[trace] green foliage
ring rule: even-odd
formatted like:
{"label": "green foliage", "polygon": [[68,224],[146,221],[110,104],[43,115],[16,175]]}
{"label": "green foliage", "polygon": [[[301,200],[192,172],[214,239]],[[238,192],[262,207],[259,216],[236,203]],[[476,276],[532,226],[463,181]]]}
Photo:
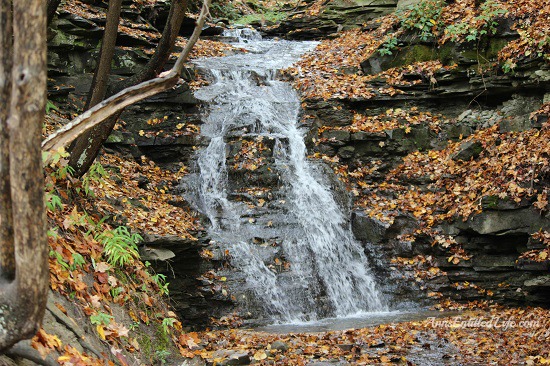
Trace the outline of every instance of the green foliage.
{"label": "green foliage", "polygon": [[397,48],[398,41],[397,38],[392,36],[378,49],[379,54],[383,56],[386,55],[392,55],[394,50]]}
{"label": "green foliage", "polygon": [[131,234],[127,227],[121,226],[113,230],[104,230],[101,234],[96,235],[95,239],[101,242],[104,246],[104,253],[109,264],[122,267],[133,262],[135,259],[139,258],[138,248],[137,245],[143,239],[138,233]]}
{"label": "green foliage", "polygon": [[261,22],[276,23],[281,21],[287,18],[288,14],[284,12],[274,11],[265,11],[265,12],[254,14],[249,14],[241,17],[236,20],[235,23],[242,24],[247,25],[245,24],[250,24],[256,22]]}
{"label": "green foliage", "polygon": [[47,152],[42,152],[42,156],[43,162],[50,161],[49,166],[54,169],[51,174],[53,178],[60,179],[66,179],[70,175],[74,174],[74,169],[67,165],[66,158],[70,155],[62,147],[60,150]]}
{"label": "green foliage", "polygon": [[444,0],[425,0],[417,4],[411,6],[405,11],[401,11],[397,13],[398,18],[405,29],[420,30],[420,39],[424,41],[435,36],[441,27],[441,21],[440,21],[442,10],[446,4]]}
{"label": "green foliage", "polygon": [[169,328],[174,326],[173,325],[178,321],[176,319],[172,318],[164,318],[162,322],[162,327],[165,334],[169,334]]}
{"label": "green foliage", "polygon": [[513,60],[509,59],[502,64],[502,69],[504,72],[505,73],[513,73],[517,65]]}
{"label": "green foliage", "polygon": [[55,258],[60,265],[66,270],[70,270],[70,266],[69,265],[64,259],[61,253],[58,252],[54,250],[50,250],[49,252],[49,256],[52,258]]}
{"label": "green foliage", "polygon": [[159,288],[159,291],[161,295],[168,295],[169,291],[168,287],[169,283],[166,282],[166,276],[162,274],[155,274],[151,276],[152,279]]}
{"label": "green foliage", "polygon": [[45,110],[46,110],[46,114],[51,114],[49,113],[53,110],[59,111],[59,108],[49,100],[47,100]]}
{"label": "green foliage", "polygon": [[110,322],[114,317],[108,314],[101,312],[97,312],[99,313],[90,316],[90,320],[93,325],[101,325],[108,326]]}
{"label": "green foliage", "polygon": [[63,209],[63,204],[60,197],[50,192],[46,192],[45,195],[45,202],[47,209],[51,211],[55,211],[56,208]]}
{"label": "green foliage", "polygon": [[72,256],[72,261],[71,270],[75,270],[79,267],[83,267],[84,266],[86,262],[84,258],[81,254],[77,253],[73,253]]}
{"label": "green foliage", "polygon": [[171,354],[171,352],[167,350],[159,350],[155,351],[155,358],[162,364],[160,365],[165,365],[167,362],[167,356],[168,358]]}
{"label": "green foliage", "polygon": [[219,17],[231,19],[236,19],[239,15],[236,9],[231,1],[214,1],[210,6],[209,10],[213,17]]}
{"label": "green foliage", "polygon": [[52,228],[47,231],[47,236],[53,238],[53,239],[57,239],[59,237],[59,233],[57,231],[58,228],[56,227],[54,228]]}
{"label": "green foliage", "polygon": [[[94,197],[93,191],[91,190],[90,185],[91,182],[101,182],[104,177],[108,176],[102,165],[98,162],[95,162],[90,168],[82,180],[82,187],[84,192],[87,196]],[[81,191],[77,187],[77,192]]]}
{"label": "green foliage", "polygon": [[480,14],[469,21],[465,22],[465,21],[450,25],[445,28],[445,33],[447,33],[452,41],[459,42],[464,39],[469,42],[478,41],[485,35],[492,35],[496,34],[498,23],[495,19],[506,14],[507,12],[501,5],[493,0],[488,0],[480,6]]}
{"label": "green foliage", "polygon": [[122,287],[114,287],[110,289],[110,293],[113,298],[115,298],[119,295],[124,291],[124,288]]}

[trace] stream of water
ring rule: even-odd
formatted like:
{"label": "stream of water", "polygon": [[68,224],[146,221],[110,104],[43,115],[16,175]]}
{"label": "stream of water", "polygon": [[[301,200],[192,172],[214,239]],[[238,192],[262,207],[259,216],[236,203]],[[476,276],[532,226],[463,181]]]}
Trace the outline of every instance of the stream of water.
{"label": "stream of water", "polygon": [[[347,317],[359,314],[388,311],[386,301],[380,293],[361,245],[352,235],[348,218],[339,205],[320,165],[307,159],[304,138],[305,131],[299,127],[300,99],[289,83],[277,80],[278,71],[291,65],[315,46],[315,42],[299,42],[263,40],[254,32],[229,34],[240,39],[238,46],[249,51],[221,58],[210,58],[197,61],[197,66],[212,76],[211,84],[197,91],[195,96],[206,104],[207,112],[201,132],[210,143],[198,152],[193,203],[211,220],[210,236],[230,252],[232,265],[246,277],[245,287],[258,299],[266,315],[273,322],[283,323],[312,321],[328,317]],[[265,211],[262,216],[246,220],[246,213],[251,210],[243,203],[233,199],[227,164],[229,147],[227,142],[240,130],[243,138],[264,138],[273,140],[272,167],[281,179],[277,197],[284,210],[276,212]],[[270,264],[274,256],[285,258],[289,264],[289,270],[275,272]],[[258,238],[277,240],[278,248],[268,245],[258,245]]]}

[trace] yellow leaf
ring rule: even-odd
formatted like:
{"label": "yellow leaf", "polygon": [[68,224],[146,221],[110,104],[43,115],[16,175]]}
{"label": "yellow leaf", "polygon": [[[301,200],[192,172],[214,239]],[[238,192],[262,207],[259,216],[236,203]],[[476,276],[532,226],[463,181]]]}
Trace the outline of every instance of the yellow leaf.
{"label": "yellow leaf", "polygon": [[102,325],[98,324],[96,327],[96,329],[101,339],[103,340],[107,339],[105,337],[105,334],[104,329]]}
{"label": "yellow leaf", "polygon": [[145,134],[146,133],[142,130],[140,130],[139,133],[140,136],[144,136]]}
{"label": "yellow leaf", "polygon": [[539,258],[543,260],[546,260],[548,257],[548,252],[544,251],[540,253],[539,254]]}
{"label": "yellow leaf", "polygon": [[221,276],[220,281],[224,282],[228,279],[226,277],[222,277]]}
{"label": "yellow leaf", "polygon": [[254,356],[253,356],[256,361],[260,361],[265,359],[267,358],[267,354],[263,351],[259,351],[255,353]]}

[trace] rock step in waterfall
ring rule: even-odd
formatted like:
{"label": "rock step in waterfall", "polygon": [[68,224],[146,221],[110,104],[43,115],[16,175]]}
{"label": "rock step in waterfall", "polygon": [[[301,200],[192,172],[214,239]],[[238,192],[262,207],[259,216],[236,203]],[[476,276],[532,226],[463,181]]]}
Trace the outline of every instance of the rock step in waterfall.
{"label": "rock step in waterfall", "polygon": [[209,234],[223,250],[229,250],[232,265],[238,272],[233,274],[234,289],[241,294],[237,300],[248,307],[255,317],[266,317],[275,322],[307,321],[327,317],[342,317],[362,312],[386,310],[385,302],[378,290],[362,246],[353,238],[348,220],[333,192],[322,163],[314,163],[307,159],[302,130],[298,127],[300,100],[289,84],[276,80],[278,70],[289,66],[303,54],[314,47],[315,43],[261,40],[256,34],[246,33],[246,42],[239,44],[251,52],[224,57],[199,60],[197,66],[212,76],[212,84],[197,91],[195,96],[206,104],[208,112],[201,132],[209,144],[197,153],[196,173],[189,178],[188,187],[195,187],[188,197],[211,222]]}

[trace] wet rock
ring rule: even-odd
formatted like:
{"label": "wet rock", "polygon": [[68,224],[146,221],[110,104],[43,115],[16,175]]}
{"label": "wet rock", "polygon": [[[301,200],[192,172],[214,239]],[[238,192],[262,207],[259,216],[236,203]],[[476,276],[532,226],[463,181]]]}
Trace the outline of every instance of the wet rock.
{"label": "wet rock", "polygon": [[546,276],[541,276],[524,282],[524,286],[529,288],[530,287],[550,287],[550,275],[544,275]]}
{"label": "wet rock", "polygon": [[213,353],[212,358],[217,359],[224,359],[216,364],[222,366],[239,365],[249,365],[251,361],[249,356],[247,352],[228,350],[218,350]]}
{"label": "wet rock", "polygon": [[456,223],[457,227],[463,230],[467,230],[475,232],[479,234],[488,235],[498,235],[520,233],[531,234],[540,230],[550,230],[550,220],[547,216],[543,216],[536,210],[532,208],[522,208],[522,209],[502,211],[485,211],[471,218],[464,222],[460,221]]}
{"label": "wet rock", "polygon": [[525,131],[533,127],[531,122],[529,118],[517,117],[513,117],[511,118],[503,119],[499,124],[499,132],[503,133],[516,132]]}
{"label": "wet rock", "polygon": [[374,218],[369,217],[369,216],[362,212],[352,212],[352,230],[356,238],[371,243],[378,243],[383,241],[390,226],[389,224],[380,221]]}
{"label": "wet rock", "polygon": [[354,344],[339,344],[336,346],[342,350],[342,351],[346,352],[350,352],[353,348],[356,345]]}
{"label": "wet rock", "polygon": [[150,182],[148,178],[146,176],[140,175],[137,179],[138,187],[143,189],[146,188],[147,184],[151,183]]}
{"label": "wet rock", "polygon": [[341,147],[338,151],[338,155],[342,158],[347,159],[353,157],[355,150],[355,148],[351,146],[343,146],[345,147]]}
{"label": "wet rock", "polygon": [[525,271],[537,271],[546,272],[550,270],[550,261],[546,260],[546,261],[537,262],[527,259],[523,258],[519,258],[521,259],[518,259],[516,264],[516,268]]}
{"label": "wet rock", "polygon": [[457,160],[468,161],[479,156],[483,150],[483,145],[479,141],[475,141],[469,140],[471,141],[466,141],[461,144],[458,151],[452,154],[451,158],[456,161]]}
{"label": "wet rock", "polygon": [[337,31],[360,27],[371,20],[385,15],[394,11],[397,4],[397,0],[375,0],[371,1],[353,0],[344,1],[339,0],[327,2],[319,14],[315,16],[310,16],[305,14],[305,9],[299,8],[295,16],[291,16],[276,27],[271,29],[266,29],[267,34],[277,35],[292,39],[317,39],[331,34]]}
{"label": "wet rock", "polygon": [[282,341],[276,341],[271,344],[271,349],[273,350],[277,350],[282,352],[286,352],[289,348],[288,344]]}
{"label": "wet rock", "polygon": [[322,137],[330,140],[333,139],[337,141],[340,141],[345,142],[350,141],[350,133],[349,131],[341,130],[327,130],[322,133]]}
{"label": "wet rock", "polygon": [[354,141],[377,140],[383,140],[386,138],[386,134],[382,132],[366,132],[361,131],[351,134],[351,140]]}
{"label": "wet rock", "polygon": [[474,270],[478,272],[493,271],[510,271],[514,269],[517,255],[500,256],[478,255],[471,259]]}

